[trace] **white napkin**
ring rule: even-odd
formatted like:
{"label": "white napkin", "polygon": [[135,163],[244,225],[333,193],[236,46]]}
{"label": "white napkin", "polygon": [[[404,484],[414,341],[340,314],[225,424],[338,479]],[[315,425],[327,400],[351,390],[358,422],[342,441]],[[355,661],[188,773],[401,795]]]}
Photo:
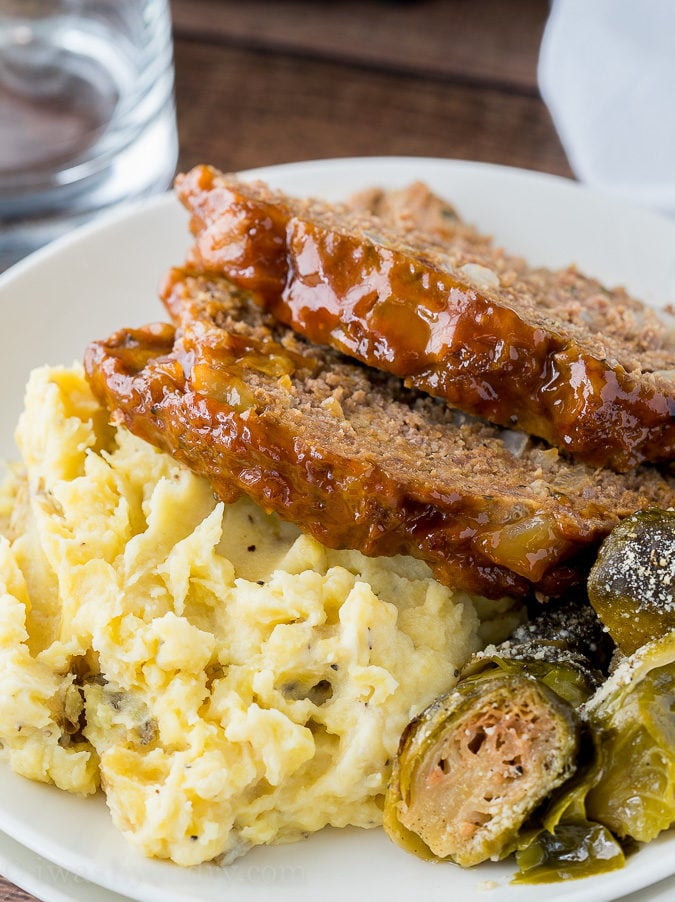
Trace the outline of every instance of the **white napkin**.
{"label": "white napkin", "polygon": [[550,111],[571,166],[579,180],[604,191],[622,196],[634,202],[675,216],[675,0],[554,0],[541,46],[538,75],[541,94]]}

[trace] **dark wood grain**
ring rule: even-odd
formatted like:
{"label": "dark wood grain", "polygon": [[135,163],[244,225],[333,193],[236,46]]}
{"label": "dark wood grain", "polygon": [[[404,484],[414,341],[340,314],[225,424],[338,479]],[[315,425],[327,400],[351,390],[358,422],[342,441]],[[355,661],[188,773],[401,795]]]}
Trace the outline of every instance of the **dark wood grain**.
{"label": "dark wood grain", "polygon": [[[546,0],[424,0],[413,2],[379,0],[319,2],[310,0],[171,0],[175,37],[176,83],[181,169],[205,160],[228,170],[306,159],[360,155],[404,154],[472,159],[571,175],[569,165],[536,86],[537,53],[549,6]],[[25,902],[32,897],[0,877],[0,902]]]}
{"label": "dark wood grain", "polygon": [[9,882],[4,877],[0,876],[0,898],[1,902],[27,902],[35,900],[35,897],[25,892]]}
{"label": "dark wood grain", "polygon": [[345,2],[321,3],[298,0],[239,2],[235,0],[172,0],[176,37],[176,87],[181,147],[180,166],[185,169],[197,162],[210,162],[229,170],[315,158],[392,154],[451,157],[499,163],[571,176],[570,166],[536,87],[536,62],[548,6],[543,0],[466,0],[414,2]]}
{"label": "dark wood grain", "polygon": [[198,162],[209,162],[229,170],[314,158],[391,154],[435,156],[487,161],[569,175],[569,166],[543,103],[536,97],[435,79],[372,70],[351,65],[181,39],[176,45],[177,93],[181,147],[180,165],[184,168]]}
{"label": "dark wood grain", "polygon": [[402,72],[424,74],[434,77],[500,85],[506,90],[519,90],[536,95],[536,65],[540,40],[550,4],[544,0],[420,0],[416,2],[388,2],[384,0],[337,0],[333,2],[314,2],[305,0],[171,0],[176,33],[180,37],[192,37],[211,43],[218,41],[254,48],[264,48],[280,53],[310,56]]}

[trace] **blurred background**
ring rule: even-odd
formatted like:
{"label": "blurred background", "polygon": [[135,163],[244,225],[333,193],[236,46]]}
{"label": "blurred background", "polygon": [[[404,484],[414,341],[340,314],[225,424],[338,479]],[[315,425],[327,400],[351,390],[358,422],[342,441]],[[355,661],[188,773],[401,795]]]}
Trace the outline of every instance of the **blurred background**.
{"label": "blurred background", "polygon": [[180,169],[206,161],[228,170],[314,158],[388,154],[451,157],[519,166],[567,176],[573,175],[537,85],[537,60],[550,4],[544,0],[339,0],[327,3],[310,0],[171,0],[174,30]]}
{"label": "blurred background", "polygon": [[[101,211],[122,201],[166,190],[175,171],[208,161],[226,172],[302,160],[357,156],[404,155],[465,159],[525,168],[568,177],[669,214],[675,213],[675,55],[672,51],[675,3],[667,0],[403,0],[0,0],[0,269]],[[171,37],[173,41],[178,141],[171,92]],[[110,61],[122,64],[107,72]]]}

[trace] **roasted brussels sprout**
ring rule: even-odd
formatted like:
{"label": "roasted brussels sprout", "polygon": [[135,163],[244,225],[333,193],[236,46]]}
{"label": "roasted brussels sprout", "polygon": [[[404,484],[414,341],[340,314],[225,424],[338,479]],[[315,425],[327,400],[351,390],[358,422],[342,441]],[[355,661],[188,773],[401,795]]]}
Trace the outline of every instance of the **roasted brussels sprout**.
{"label": "roasted brussels sprout", "polygon": [[581,767],[546,815],[545,828],[519,850],[516,856],[520,871],[514,881],[532,883],[602,872],[623,865],[623,852],[619,841],[650,841],[675,822],[675,630],[647,645],[622,662],[597,692],[582,707],[580,713],[589,725],[597,754],[590,768]]}
{"label": "roasted brussels sprout", "polygon": [[622,521],[605,540],[600,549],[597,560],[591,571],[588,584],[589,598],[598,615],[623,653],[629,655],[646,643],[658,638],[675,627],[675,511],[651,509],[636,513]]}
{"label": "roasted brussels sprout", "polygon": [[606,825],[619,837],[648,842],[675,823],[675,629],[663,637],[646,645],[621,663],[602,687],[583,707],[582,714],[600,737],[603,753],[602,776],[586,797],[587,816]]}
{"label": "roasted brussels sprout", "polygon": [[407,833],[413,833],[428,847],[430,856],[448,858],[466,867],[493,858],[500,858],[516,849],[520,827],[538,804],[573,773],[579,742],[579,724],[572,708],[546,686],[522,673],[497,668],[464,680],[455,691],[437,701],[409,726],[404,735],[386,803],[385,828],[393,839],[410,849]]}
{"label": "roasted brussels sprout", "polygon": [[649,841],[675,823],[675,627],[622,660],[607,679],[588,662],[604,666],[612,646],[592,608],[587,605],[557,607],[517,629],[508,641],[476,655],[465,669],[456,688],[426,709],[404,732],[385,801],[384,826],[393,841],[423,857],[449,859],[466,867],[515,852],[519,869],[515,883],[538,883],[601,873],[624,865],[624,843]]}
{"label": "roasted brussels sprout", "polygon": [[588,665],[587,654],[599,654],[604,635],[590,606],[585,605],[552,609],[516,631],[510,640],[473,657],[455,689],[435,702],[408,726],[402,737],[385,803],[384,824],[389,836],[405,848],[427,858],[447,858],[465,867],[503,857],[534,839],[545,824],[533,815],[576,771],[582,742],[583,725],[575,709],[594,692],[602,676]]}

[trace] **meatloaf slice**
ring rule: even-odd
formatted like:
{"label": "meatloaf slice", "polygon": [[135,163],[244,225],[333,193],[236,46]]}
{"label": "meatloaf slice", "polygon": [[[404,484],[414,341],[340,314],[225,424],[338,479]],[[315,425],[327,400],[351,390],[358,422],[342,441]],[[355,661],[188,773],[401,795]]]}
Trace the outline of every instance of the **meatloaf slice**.
{"label": "meatloaf slice", "polygon": [[462,245],[465,253],[488,252],[492,242],[490,237],[479,232],[475,227],[463,221],[454,207],[430,189],[425,183],[419,181],[397,189],[385,189],[375,186],[360,191],[347,199],[346,206],[353,212],[377,217],[390,227],[408,232],[423,232],[426,238],[442,247],[451,241],[456,248]]}
{"label": "meatloaf slice", "polygon": [[221,279],[174,269],[166,281],[162,295],[177,324],[122,331],[87,348],[85,367],[94,391],[112,411],[113,419],[209,478],[217,495],[228,502],[243,493],[332,547],[356,548],[369,555],[411,554],[427,562],[442,582],[489,596],[561,593],[585,577],[593,549],[619,519],[644,506],[666,506],[675,502],[675,485],[650,467],[626,476],[568,462],[542,443],[461,414],[431,396],[405,388],[399,379],[355,363],[337,352],[308,343],[263,310],[256,298]]}
{"label": "meatloaf slice", "polygon": [[[408,227],[399,203],[367,198],[362,207],[387,214],[385,219],[316,201],[295,200],[258,182],[247,183],[202,165],[177,180],[178,195],[192,214],[192,227],[196,239],[190,263],[201,270],[222,273],[243,287],[259,291],[272,314],[314,342],[328,344],[365,363],[404,378],[409,385],[447,400],[455,407],[501,425],[515,427],[541,437],[578,459],[624,472],[643,461],[670,461],[675,455],[675,327],[621,289],[609,290],[572,268],[558,272],[529,268],[522,260],[505,255],[471,228],[428,228],[424,235]],[[409,224],[427,223],[419,209],[413,209]]]}

